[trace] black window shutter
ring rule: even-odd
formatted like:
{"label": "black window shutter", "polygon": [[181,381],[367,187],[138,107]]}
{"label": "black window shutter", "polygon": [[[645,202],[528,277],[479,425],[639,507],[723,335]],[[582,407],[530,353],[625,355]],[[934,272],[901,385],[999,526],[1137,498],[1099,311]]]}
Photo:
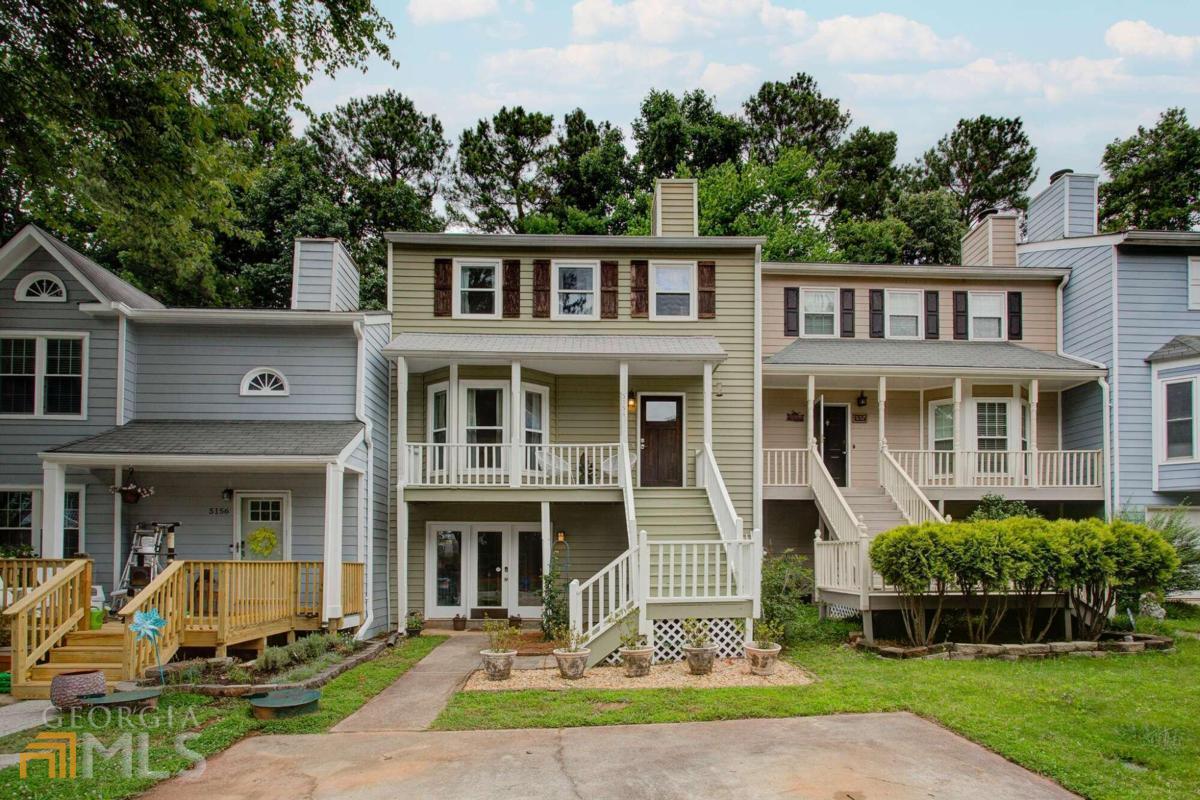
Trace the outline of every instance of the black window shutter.
{"label": "black window shutter", "polygon": [[884,290],[872,289],[869,292],[869,336],[872,338],[884,338]]}
{"label": "black window shutter", "polygon": [[1008,340],[1022,340],[1022,292],[1007,292],[1008,321]]}
{"label": "black window shutter", "polygon": [[842,288],[840,292],[840,336],[846,338],[853,338],[855,335],[855,290]]}
{"label": "black window shutter", "polygon": [[799,336],[799,288],[787,287],[784,290],[784,318],[785,336]]}
{"label": "black window shutter", "polygon": [[940,335],[939,328],[939,292],[935,290],[924,292],[925,316],[925,338],[933,340],[939,339]]}
{"label": "black window shutter", "polygon": [[964,340],[968,339],[968,293],[965,291],[955,291],[953,294],[953,311],[954,315],[953,326],[953,339]]}

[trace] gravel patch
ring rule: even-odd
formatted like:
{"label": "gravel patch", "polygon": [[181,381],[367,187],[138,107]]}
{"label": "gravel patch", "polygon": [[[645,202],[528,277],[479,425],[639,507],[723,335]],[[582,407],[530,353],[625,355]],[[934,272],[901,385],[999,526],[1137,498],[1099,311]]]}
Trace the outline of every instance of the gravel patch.
{"label": "gravel patch", "polygon": [[505,681],[490,681],[482,671],[473,672],[462,691],[500,691],[533,689],[546,690],[595,689],[705,688],[739,686],[795,686],[810,684],[813,680],[806,672],[792,664],[780,660],[773,676],[751,675],[745,659],[717,659],[712,674],[705,676],[693,676],[689,672],[685,661],[654,665],[649,676],[637,678],[626,678],[621,667],[592,667],[580,680],[563,680],[556,669],[532,669],[514,670],[510,679]]}

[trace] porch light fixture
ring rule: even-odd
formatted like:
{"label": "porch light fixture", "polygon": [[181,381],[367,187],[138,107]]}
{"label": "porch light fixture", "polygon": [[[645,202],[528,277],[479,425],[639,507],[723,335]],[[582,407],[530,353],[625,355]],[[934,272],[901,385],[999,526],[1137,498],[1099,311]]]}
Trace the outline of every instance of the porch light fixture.
{"label": "porch light fixture", "polygon": [[855,402],[858,407],[864,407],[867,405],[868,401],[864,391],[860,389],[860,393]]}
{"label": "porch light fixture", "polygon": [[559,530],[556,534],[556,541],[559,543],[565,543],[565,531]]}
{"label": "porch light fixture", "polygon": [[115,495],[119,494],[124,502],[128,504],[136,504],[141,498],[152,496],[155,492],[154,487],[143,486],[138,483],[135,476],[134,470],[130,469],[126,478],[121,486],[110,486],[110,493]]}
{"label": "porch light fixture", "polygon": [[228,501],[232,500],[233,496],[233,490],[230,488],[226,488],[222,491],[221,496],[223,500]]}
{"label": "porch light fixture", "polygon": [[627,397],[627,409],[629,413],[634,413],[637,409],[637,402],[636,395],[632,392],[630,392]]}

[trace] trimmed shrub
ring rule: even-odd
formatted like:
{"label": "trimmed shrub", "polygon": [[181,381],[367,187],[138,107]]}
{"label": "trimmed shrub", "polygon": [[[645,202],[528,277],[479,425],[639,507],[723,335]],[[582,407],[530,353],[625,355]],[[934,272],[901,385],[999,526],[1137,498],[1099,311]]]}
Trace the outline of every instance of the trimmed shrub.
{"label": "trimmed shrub", "polygon": [[948,537],[947,566],[964,601],[964,619],[971,643],[985,643],[991,638],[1007,611],[1008,589],[1013,567],[1013,544],[1010,540],[1009,525],[1004,522],[981,521],[973,523],[950,523]]}
{"label": "trimmed shrub", "polygon": [[902,526],[880,534],[870,543],[870,557],[873,565],[885,582],[895,587],[900,599],[900,611],[908,638],[915,645],[933,644],[942,617],[945,595],[952,576],[949,566],[949,532],[955,523],[926,523],[919,526]]}
{"label": "trimmed shrub", "polygon": [[998,494],[984,494],[979,503],[965,520],[971,522],[989,520],[997,521],[1009,519],[1015,517],[1024,517],[1041,518],[1041,513],[1020,500],[1009,500]]}
{"label": "trimmed shrub", "polygon": [[[1069,575],[1072,562],[1068,545],[1068,531],[1075,523],[1068,521],[1048,522],[1039,518],[1013,518],[1005,523],[1009,529],[1009,543],[1012,548],[1011,580],[1020,602],[1019,634],[1024,643],[1042,642],[1048,633],[1062,602],[1062,594],[1069,585]],[[1037,616],[1042,607],[1042,598],[1049,593],[1053,599],[1047,611],[1045,625],[1037,629]]]}
{"label": "trimmed shrub", "polygon": [[271,646],[265,648],[256,660],[255,665],[256,671],[265,673],[278,671],[287,666],[293,658],[287,647]]}

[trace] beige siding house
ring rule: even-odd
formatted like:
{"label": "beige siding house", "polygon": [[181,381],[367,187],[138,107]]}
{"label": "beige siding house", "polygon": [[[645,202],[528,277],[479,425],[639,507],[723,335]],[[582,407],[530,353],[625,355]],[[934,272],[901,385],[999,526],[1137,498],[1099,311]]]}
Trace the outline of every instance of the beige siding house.
{"label": "beige siding house", "polygon": [[616,647],[619,620],[634,617],[665,658],[678,646],[680,620],[692,615],[715,619],[735,647],[734,622],[756,616],[761,495],[756,489],[760,384],[757,305],[758,240],[694,236],[695,182],[662,181],[655,195],[664,220],[652,237],[431,234],[389,233],[390,306],[396,334],[386,351],[396,363],[392,435],[397,578],[395,603],[401,615],[415,610],[434,620],[506,616],[540,617],[542,578],[554,559],[570,580],[571,622],[592,643],[594,660]]}

